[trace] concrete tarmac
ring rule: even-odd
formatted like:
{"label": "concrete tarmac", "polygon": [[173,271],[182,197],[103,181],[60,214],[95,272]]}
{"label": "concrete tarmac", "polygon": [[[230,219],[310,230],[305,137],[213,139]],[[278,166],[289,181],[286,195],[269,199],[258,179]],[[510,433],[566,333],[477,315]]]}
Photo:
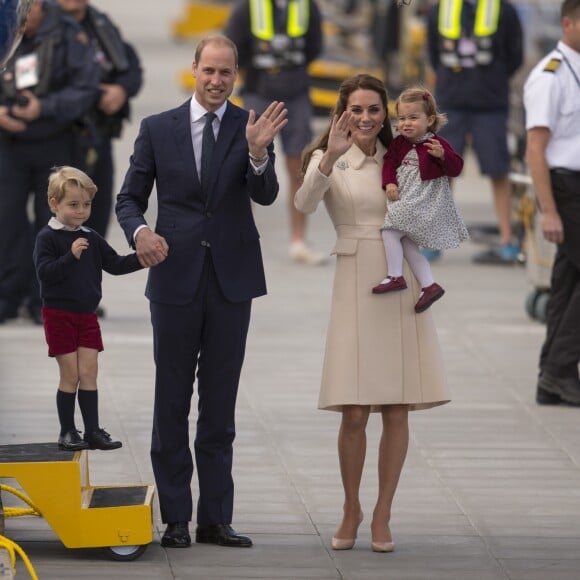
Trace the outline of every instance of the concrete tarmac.
{"label": "concrete tarmac", "polygon": [[[269,294],[255,301],[237,409],[234,476],[236,485],[234,528],[254,538],[254,548],[239,550],[196,544],[185,550],[164,550],[159,544],[162,526],[156,504],[153,512],[154,540],[140,560],[114,563],[100,550],[66,548],[42,518],[10,518],[5,534],[23,547],[41,580],[199,579],[498,580],[577,580],[580,576],[580,409],[562,406],[540,408],[534,401],[538,354],[544,335],[544,326],[528,318],[523,303],[532,286],[522,266],[475,266],[470,259],[482,247],[470,241],[433,265],[436,278],[447,290],[446,296],[433,307],[454,401],[445,406],[411,414],[411,444],[395,501],[391,527],[397,548],[393,554],[371,553],[369,521],[377,490],[376,469],[380,420],[374,416],[369,420],[367,457],[361,495],[365,515],[354,550],[333,552],[329,543],[342,514],[342,494],[336,448],[339,414],[316,410],[333,274],[333,262],[315,268],[289,262],[285,175],[280,166],[282,189],[279,200],[270,208],[255,208],[266,266]],[[104,276],[103,305],[108,313],[102,324],[105,351],[100,355],[99,383],[101,425],[125,443],[115,452],[90,452],[91,482],[96,485],[154,482],[149,459],[154,371],[148,304],[143,295],[146,271],[120,277]],[[21,318],[0,326],[0,445],[55,441],[58,431],[54,397],[58,378],[56,363],[48,358],[42,329]],[[169,37],[169,21],[180,16],[185,2],[168,0],[162,3],[103,0],[94,3],[108,11],[139,50],[146,72],[146,86],[134,106],[133,121],[116,147],[117,185],[122,179],[141,117],[173,106],[188,98],[177,85],[179,69],[191,65],[193,46],[175,44]],[[463,176],[457,182],[457,200],[467,222],[493,223],[491,192],[470,159]],[[309,221],[309,238],[317,249],[330,253],[335,234],[322,207]],[[115,221],[108,240],[121,253],[129,250]],[[17,579],[29,577],[21,562],[17,563]],[[194,437],[196,413],[192,413],[191,432]],[[14,500],[3,494],[5,506]]]}

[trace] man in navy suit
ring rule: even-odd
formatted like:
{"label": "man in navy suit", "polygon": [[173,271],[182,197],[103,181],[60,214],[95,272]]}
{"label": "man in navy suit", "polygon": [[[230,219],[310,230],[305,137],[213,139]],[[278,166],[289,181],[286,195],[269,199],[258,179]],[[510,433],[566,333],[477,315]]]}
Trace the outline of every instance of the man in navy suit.
{"label": "man in navy suit", "polygon": [[[237,76],[237,51],[233,42],[220,35],[203,39],[197,46],[192,70],[196,83],[194,96],[178,108],[143,119],[116,207],[118,221],[143,263],[151,267],[145,293],[150,302],[156,370],[155,399],[151,454],[163,523],[168,524],[161,541],[164,547],[188,547],[191,543],[188,526],[193,510],[191,488],[193,461],[189,443],[188,419],[196,371],[198,384],[198,417],[194,448],[199,483],[196,542],[249,548],[252,539],[237,534],[232,527],[233,497],[232,460],[235,431],[235,403],[245,348],[252,299],[267,293],[258,232],[252,215],[251,200],[264,206],[274,203],[279,187],[274,168],[273,139],[287,123],[285,104],[274,101],[258,119],[254,111],[244,111],[228,101]],[[158,213],[155,231],[150,229],[144,217],[154,182],[157,190]]]}

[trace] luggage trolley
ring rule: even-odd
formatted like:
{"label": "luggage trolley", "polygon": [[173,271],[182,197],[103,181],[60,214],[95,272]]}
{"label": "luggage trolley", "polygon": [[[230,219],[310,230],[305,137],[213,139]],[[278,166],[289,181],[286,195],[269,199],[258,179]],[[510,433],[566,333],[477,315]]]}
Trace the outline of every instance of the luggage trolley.
{"label": "luggage trolley", "polygon": [[531,177],[527,174],[511,173],[510,180],[514,186],[524,188],[524,192],[519,199],[518,216],[524,228],[524,244],[526,259],[526,270],[527,276],[533,287],[527,295],[525,301],[525,310],[532,319],[545,323],[547,318],[547,310],[549,298],[551,271],[556,250],[556,245],[545,240],[539,225],[539,213],[537,209],[536,197],[533,189]]}
{"label": "luggage trolley", "polygon": [[525,264],[527,277],[533,287],[528,293],[525,299],[525,310],[530,317],[542,323],[546,321],[549,296],[551,271],[556,249],[556,245],[546,241],[539,226],[539,216],[534,188],[525,160],[527,136],[523,95],[524,84],[530,72],[546,53],[556,45],[561,35],[560,14],[560,3],[540,0],[515,0],[514,4],[518,12],[524,31],[524,64],[511,81],[508,139],[512,153],[510,180],[516,199],[515,213],[517,221],[516,234],[520,240],[525,258]]}
{"label": "luggage trolley", "polygon": [[152,505],[155,487],[151,484],[92,486],[89,477],[89,455],[87,450],[77,451],[67,451],[59,450],[56,443],[30,443],[32,444],[0,445],[0,479],[7,478],[16,480],[30,500],[31,504],[46,521],[67,548],[103,548],[112,559],[120,561],[134,560],[142,555],[153,539],[152,522]]}

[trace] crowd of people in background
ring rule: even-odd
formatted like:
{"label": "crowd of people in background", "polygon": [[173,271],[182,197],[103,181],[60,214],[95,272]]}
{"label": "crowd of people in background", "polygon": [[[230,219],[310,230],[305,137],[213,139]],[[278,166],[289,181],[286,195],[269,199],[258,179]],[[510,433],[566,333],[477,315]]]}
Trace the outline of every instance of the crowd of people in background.
{"label": "crowd of people in background", "polygon": [[[100,189],[87,225],[106,237],[115,193],[112,141],[122,135],[123,123],[130,119],[131,101],[143,87],[143,71],[136,49],[126,41],[112,19],[87,0],[35,0],[22,42],[0,81],[0,146],[3,150],[0,176],[12,194],[0,198],[0,249],[11,248],[0,268],[0,324],[23,313],[41,325],[38,287],[29,256],[33,237],[51,215],[41,200],[50,167],[70,164],[85,170]],[[521,240],[514,234],[512,189],[509,179],[508,120],[510,113],[510,84],[524,61],[524,35],[516,4],[502,0],[443,0],[435,3],[421,2],[400,6],[393,4],[379,22],[388,24],[381,37],[392,43],[390,52],[402,50],[403,10],[412,11],[423,20],[426,32],[425,59],[431,71],[424,80],[449,120],[439,133],[460,155],[472,146],[482,174],[491,180],[499,243],[474,256],[474,263],[513,264],[522,260]],[[309,65],[329,48],[322,27],[324,15],[321,2],[300,0],[292,4],[284,0],[247,0],[234,3],[222,32],[236,43],[243,81],[240,93],[245,107],[261,114],[271,99],[284,100],[291,121],[279,137],[289,184],[284,196],[288,207],[289,235],[288,257],[296,262],[313,265],[326,263],[329,256],[314,249],[308,237],[306,217],[294,208],[293,197],[300,184],[301,153],[312,140],[313,107],[309,95]],[[366,5],[361,2],[346,2],[339,6],[346,16],[360,16]],[[373,22],[368,28],[374,39],[380,10],[377,2],[371,1],[368,5]],[[430,261],[440,258],[441,249],[422,247],[422,253]],[[385,67],[385,84],[391,88],[398,73]],[[35,196],[32,230],[26,208],[31,194]],[[373,39],[376,58],[389,60]],[[29,71],[36,67],[43,71],[40,79]],[[104,308],[99,305],[98,316],[105,316]],[[68,51],[74,52],[74,58],[66,58]]]}
{"label": "crowd of people in background", "polygon": [[[3,184],[0,199],[0,297],[0,324],[17,317],[22,307],[35,324],[42,324],[40,295],[32,260],[34,237],[52,216],[46,201],[48,178],[52,168],[70,165],[83,169],[93,178],[99,190],[88,225],[104,237],[107,233],[115,193],[112,140],[121,136],[123,124],[130,116],[130,100],[137,95],[142,85],[143,73],[137,53],[108,16],[90,4],[89,0],[34,0],[25,25],[22,41],[0,75],[0,180]],[[28,213],[30,196],[34,197],[32,223]],[[99,305],[98,315],[105,314]]]}

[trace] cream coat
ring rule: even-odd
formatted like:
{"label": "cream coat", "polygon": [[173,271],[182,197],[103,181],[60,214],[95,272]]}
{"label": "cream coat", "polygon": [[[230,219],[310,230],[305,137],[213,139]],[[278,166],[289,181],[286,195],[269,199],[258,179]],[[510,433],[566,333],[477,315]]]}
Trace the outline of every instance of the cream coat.
{"label": "cream coat", "polygon": [[405,262],[404,274],[409,286],[406,290],[379,295],[372,294],[371,289],[386,275],[386,258],[380,233],[385,211],[385,195],[381,187],[381,172],[384,147],[378,142],[375,157],[368,157],[355,145],[337,161],[328,178],[317,169],[324,152],[314,151],[302,186],[296,194],[295,205],[302,212],[312,214],[323,200],[337,233],[337,240],[333,252],[337,256],[331,309],[319,402],[319,408],[341,412],[343,405],[370,405],[373,411],[379,411],[382,404],[408,404],[411,410],[429,408],[450,401],[435,324],[429,310],[417,315],[413,308],[421,290]]}

